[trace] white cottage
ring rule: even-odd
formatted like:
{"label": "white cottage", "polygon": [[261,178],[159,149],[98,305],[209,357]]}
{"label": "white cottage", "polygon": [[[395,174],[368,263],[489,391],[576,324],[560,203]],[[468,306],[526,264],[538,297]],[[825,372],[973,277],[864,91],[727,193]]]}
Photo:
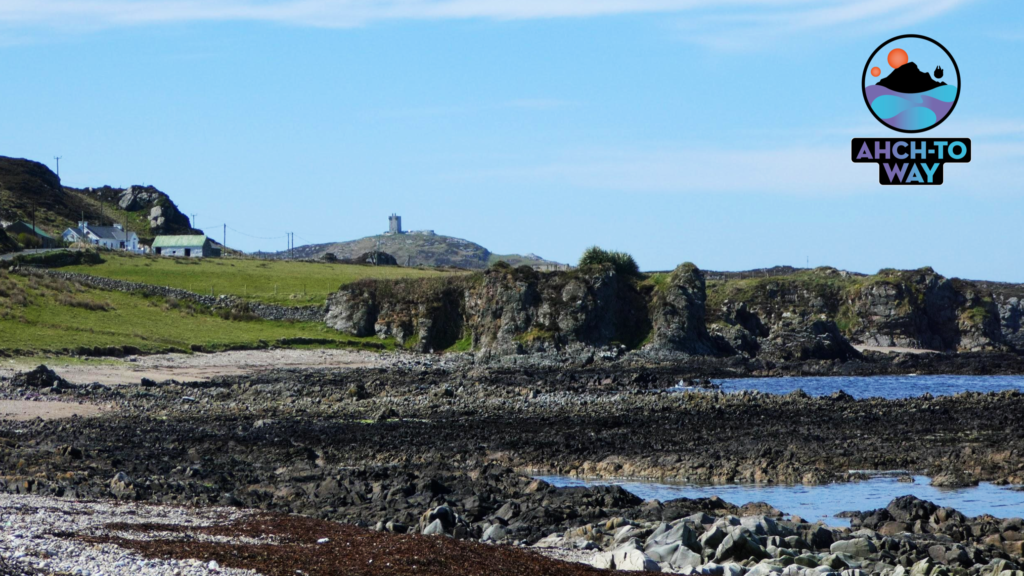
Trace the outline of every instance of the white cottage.
{"label": "white cottage", "polygon": [[123,226],[118,224],[108,227],[91,225],[87,222],[79,222],[77,228],[69,228],[62,235],[63,240],[69,243],[76,243],[80,242],[114,250],[122,250],[140,254],[143,250],[139,243],[139,237],[133,232],[124,230]]}

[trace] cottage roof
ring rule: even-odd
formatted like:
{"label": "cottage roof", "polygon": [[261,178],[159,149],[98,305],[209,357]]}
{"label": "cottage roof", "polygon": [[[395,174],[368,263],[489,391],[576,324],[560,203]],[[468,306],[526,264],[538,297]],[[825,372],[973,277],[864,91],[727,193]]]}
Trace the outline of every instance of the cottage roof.
{"label": "cottage roof", "polygon": [[195,248],[201,248],[207,240],[207,237],[203,235],[175,235],[171,236],[157,236],[152,243],[153,248],[174,248],[178,247]]}
{"label": "cottage roof", "polygon": [[128,233],[121,229],[116,227],[109,227],[91,226],[87,226],[87,231],[104,240],[125,241],[128,237]]}
{"label": "cottage roof", "polygon": [[53,239],[50,235],[38,227],[34,226],[30,223],[23,221],[21,221],[18,223],[31,230],[36,234],[43,237]]}

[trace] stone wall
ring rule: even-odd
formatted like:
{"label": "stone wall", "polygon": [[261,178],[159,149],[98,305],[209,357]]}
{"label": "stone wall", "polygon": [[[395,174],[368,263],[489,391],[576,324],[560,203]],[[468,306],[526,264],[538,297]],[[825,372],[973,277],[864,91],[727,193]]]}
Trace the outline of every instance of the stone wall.
{"label": "stone wall", "polygon": [[317,306],[289,307],[255,302],[231,296],[208,296],[176,288],[112,279],[84,274],[45,269],[35,269],[34,271],[97,289],[130,293],[137,292],[169,298],[192,301],[215,309],[232,308],[245,305],[251,313],[263,319],[269,320],[311,322],[323,322],[326,315],[326,308]]}

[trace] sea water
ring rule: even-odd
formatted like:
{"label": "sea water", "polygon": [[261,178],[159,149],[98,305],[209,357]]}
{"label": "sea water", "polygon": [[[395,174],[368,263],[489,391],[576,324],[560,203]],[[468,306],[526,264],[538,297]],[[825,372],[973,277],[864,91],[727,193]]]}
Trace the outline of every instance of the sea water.
{"label": "sea water", "polygon": [[636,481],[583,480],[560,476],[537,476],[557,487],[578,486],[617,485],[644,499],[656,499],[663,502],[679,498],[705,498],[716,496],[732,504],[741,505],[752,502],[766,502],[786,514],[799,516],[808,521],[820,520],[831,526],[850,526],[849,519],[835,517],[843,511],[863,511],[886,507],[891,500],[904,495],[913,495],[943,507],[951,507],[968,516],[988,514],[998,517],[1024,517],[1024,492],[983,482],[977,487],[954,489],[937,488],[929,485],[929,477],[915,475],[914,483],[900,482],[894,474],[876,476],[867,480],[810,486],[800,485],[770,485],[740,484],[707,486],[697,485],[677,485]]}
{"label": "sea water", "polygon": [[[842,391],[858,399],[877,397],[890,399],[909,398],[929,393],[935,396],[952,395],[964,392],[977,392],[984,393],[1011,390],[1024,391],[1024,376],[901,375],[896,376],[844,377],[789,377],[765,378],[713,379],[713,383],[721,387],[722,391],[732,393],[748,390],[774,394],[786,394],[800,389],[812,396],[825,396]],[[683,384],[673,389],[678,391],[689,390]]]}

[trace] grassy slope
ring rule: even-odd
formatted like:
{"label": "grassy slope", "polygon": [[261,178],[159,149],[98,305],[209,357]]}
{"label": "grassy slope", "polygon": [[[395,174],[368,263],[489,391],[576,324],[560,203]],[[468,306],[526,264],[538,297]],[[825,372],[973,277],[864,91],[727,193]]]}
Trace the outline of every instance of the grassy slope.
{"label": "grassy slope", "polygon": [[[209,350],[258,347],[261,341],[271,344],[282,338],[312,338],[333,340],[335,346],[358,345],[378,339],[360,339],[343,336],[321,324],[225,320],[202,309],[168,302],[161,298],[147,298],[137,295],[87,289],[52,278],[28,278],[0,273],[0,349],[6,353],[57,352],[83,347],[134,346],[146,352],[159,352],[174,348],[187,350],[193,343]],[[318,347],[333,345],[325,342]]]}
{"label": "grassy slope", "polygon": [[289,261],[236,259],[187,259],[103,254],[105,263],[97,265],[85,265],[62,268],[67,271],[184,289],[200,293],[229,294],[269,303],[288,305],[320,305],[342,285],[364,278],[415,278],[441,275],[443,272],[395,267],[378,267]]}

